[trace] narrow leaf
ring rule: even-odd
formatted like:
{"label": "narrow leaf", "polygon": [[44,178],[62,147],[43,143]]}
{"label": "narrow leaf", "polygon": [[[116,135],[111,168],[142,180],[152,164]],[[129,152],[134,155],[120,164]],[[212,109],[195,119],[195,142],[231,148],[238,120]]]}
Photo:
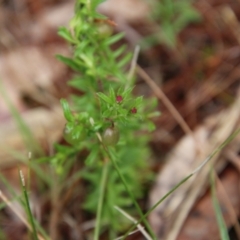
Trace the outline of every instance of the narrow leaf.
{"label": "narrow leaf", "polygon": [[109,92],[110,98],[113,100],[111,101],[115,101],[116,100],[116,96],[113,88],[111,87],[110,86]]}
{"label": "narrow leaf", "polygon": [[115,43],[124,37],[125,34],[124,33],[120,33],[115,35],[114,35],[107,39],[105,42],[106,45],[113,45],[111,44]]}
{"label": "narrow leaf", "polygon": [[107,103],[112,104],[113,104],[112,100],[110,99],[112,98],[110,98],[104,94],[100,92],[96,94],[101,98],[101,99]]}
{"label": "narrow leaf", "polygon": [[65,119],[71,122],[74,121],[74,118],[70,110],[68,103],[65,99],[61,99],[60,101],[64,112]]}
{"label": "narrow leaf", "polygon": [[211,188],[212,200],[216,216],[219,230],[220,232],[221,240],[230,240],[228,233],[228,231],[223,218],[220,205],[219,206],[219,202],[217,198],[215,186],[214,173],[213,168],[211,171]]}
{"label": "narrow leaf", "polygon": [[75,42],[69,31],[64,27],[60,27],[58,31],[58,35],[60,36],[66,40],[71,43],[75,43]]}
{"label": "narrow leaf", "polygon": [[79,66],[77,62],[70,58],[65,57],[60,55],[56,55],[56,58],[64,63],[68,66],[72,68],[74,70],[79,71],[80,66]]}
{"label": "narrow leaf", "polygon": [[118,48],[118,49],[113,52],[114,59],[115,58],[116,58],[120,56],[125,50],[126,49],[126,45],[122,45],[122,46]]}
{"label": "narrow leaf", "polygon": [[129,64],[130,59],[131,61],[132,55],[133,54],[129,53],[125,55],[117,64],[119,68],[121,68],[127,64],[128,62]]}

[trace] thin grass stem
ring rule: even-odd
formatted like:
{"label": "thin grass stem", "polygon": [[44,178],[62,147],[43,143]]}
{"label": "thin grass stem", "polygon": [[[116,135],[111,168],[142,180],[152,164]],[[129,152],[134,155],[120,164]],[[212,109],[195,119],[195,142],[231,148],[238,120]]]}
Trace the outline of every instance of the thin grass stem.
{"label": "thin grass stem", "polygon": [[213,205],[215,212],[218,226],[221,238],[221,240],[230,240],[228,233],[228,231],[222,215],[221,208],[219,204],[219,202],[217,198],[216,190],[215,185],[215,176],[213,168],[211,168],[210,174],[211,188],[211,192]]}
{"label": "thin grass stem", "polygon": [[[138,221],[136,220],[119,207],[115,206],[116,211],[117,210],[128,219],[132,222],[135,223]],[[140,224],[138,224],[137,227],[138,229],[146,239],[147,240],[152,240],[152,239],[149,235],[145,230],[143,226]]]}
{"label": "thin grass stem", "polygon": [[32,228],[33,238],[35,240],[39,240],[37,235],[37,231],[36,229],[34,220],[30,206],[29,200],[26,187],[24,178],[23,174],[21,170],[19,170],[20,177],[23,193],[24,194],[26,210],[29,218],[30,223]]}
{"label": "thin grass stem", "polygon": [[105,162],[103,168],[102,176],[100,186],[100,196],[98,201],[97,212],[96,222],[96,226],[94,230],[94,240],[98,240],[99,238],[101,222],[101,216],[103,204],[105,190],[106,188],[107,178],[108,174],[109,164],[108,162]]}
{"label": "thin grass stem", "polygon": [[216,153],[217,153],[233,140],[240,132],[240,128],[234,132],[219,146],[204,160],[202,164],[201,164],[189,175],[182,180],[166,194],[154,205],[148,210],[148,212],[143,215],[126,233],[123,237],[122,239],[124,240],[132,230],[148,216],[152,210],[153,210],[162,202],[185,182],[195,174],[201,170],[203,166],[209,162]]}
{"label": "thin grass stem", "polygon": [[192,174],[189,175],[182,180],[175,186],[166,194],[155,204],[142,216],[141,217],[125,234],[122,238],[122,240],[124,240],[132,230],[148,216],[151,212],[152,211],[160,204],[170,195],[176,190],[184,183],[190,178],[194,175]]}
{"label": "thin grass stem", "polygon": [[[137,210],[141,218],[141,221],[144,223],[152,238],[152,239],[156,239],[155,235],[147,220],[145,219],[145,215],[143,214],[141,209],[135,198],[132,193],[128,186],[126,181],[121,172],[115,160],[111,155],[108,149],[104,146],[104,148],[108,155],[113,165],[126,189]],[[133,226],[135,226],[140,223],[138,222]]]}

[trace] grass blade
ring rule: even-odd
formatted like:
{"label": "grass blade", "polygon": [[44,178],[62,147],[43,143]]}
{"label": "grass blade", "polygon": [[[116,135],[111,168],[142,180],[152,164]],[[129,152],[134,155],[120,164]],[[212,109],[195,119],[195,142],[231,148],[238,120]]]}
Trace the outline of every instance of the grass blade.
{"label": "grass blade", "polygon": [[144,220],[151,212],[169,196],[184,183],[195,174],[199,171],[200,171],[202,167],[208,163],[216,153],[217,153],[221,150],[235,138],[240,132],[240,128],[239,128],[234,132],[218,147],[196,168],[192,173],[183,179],[175,186],[168,192],[154,205],[135,223],[125,234],[122,239],[125,239],[128,235],[136,226],[138,224]]}
{"label": "grass blade", "polygon": [[219,202],[217,198],[215,184],[215,176],[214,171],[215,170],[211,169],[210,177],[211,183],[211,191],[213,206],[215,211],[218,227],[220,232],[221,240],[230,240],[228,233],[228,231],[222,215],[221,208]]}
{"label": "grass blade", "polygon": [[39,240],[38,238],[36,229],[34,220],[30,206],[29,200],[26,187],[24,178],[23,174],[21,170],[19,170],[19,172],[22,188],[25,200],[25,203],[27,214],[28,215],[32,230],[33,235],[33,239],[35,240]]}
{"label": "grass blade", "polygon": [[[104,145],[104,148],[110,159],[121,180],[132,201],[141,218],[141,220],[145,225],[150,234],[153,239],[156,239],[155,235],[150,225],[147,220],[145,215],[143,213],[132,192],[131,192],[125,179],[121,172],[115,159],[112,155],[113,155],[113,151],[112,153],[108,147],[107,149]],[[139,222],[139,221],[136,222],[134,226],[140,223]]]}
{"label": "grass blade", "polygon": [[108,163],[105,163],[103,167],[102,177],[100,187],[100,196],[98,202],[97,213],[96,226],[94,232],[94,240],[98,240],[99,239],[99,235],[101,223],[100,224],[102,209],[104,197],[104,194],[106,187],[108,171]]}

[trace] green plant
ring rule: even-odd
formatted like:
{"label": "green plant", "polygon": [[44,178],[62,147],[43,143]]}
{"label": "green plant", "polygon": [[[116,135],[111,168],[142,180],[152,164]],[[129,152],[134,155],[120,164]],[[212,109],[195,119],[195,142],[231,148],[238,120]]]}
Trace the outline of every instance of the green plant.
{"label": "green plant", "polygon": [[216,191],[215,172],[213,168],[211,168],[210,173],[211,192],[212,197],[212,201],[215,212],[216,217],[219,230],[220,234],[222,240],[230,240],[228,233],[228,230],[223,217],[221,207],[218,200],[216,192]]}
{"label": "green plant", "polygon": [[[103,34],[102,26],[106,26],[109,30],[108,22],[104,17],[95,12],[95,8],[102,1],[98,0],[89,1],[85,0],[77,0],[75,16],[72,21],[70,30],[61,27],[59,34],[67,40],[73,46],[73,57],[69,58],[61,56],[57,57],[79,73],[68,83],[84,94],[80,96],[75,95],[70,106],[66,100],[61,100],[64,113],[67,122],[63,132],[64,137],[70,145],[55,145],[55,156],[40,159],[32,164],[33,168],[35,163],[49,161],[58,175],[54,184],[43,174],[39,171],[50,189],[58,185],[61,191],[59,195],[64,193],[75,179],[82,177],[88,182],[89,191],[84,204],[85,209],[97,215],[94,239],[98,239],[101,231],[108,229],[109,239],[113,239],[118,231],[125,229],[130,224],[115,210],[114,205],[125,209],[134,215],[133,207],[134,203],[139,212],[135,198],[141,198],[143,185],[150,177],[148,169],[148,162],[149,150],[147,146],[148,138],[145,130],[153,130],[154,126],[148,118],[159,113],[151,114],[156,105],[156,100],[145,100],[141,97],[134,97],[132,93],[134,81],[126,76],[127,66],[131,58],[131,54],[126,54],[126,47],[122,46],[118,48],[111,46],[122,38],[122,34],[111,36],[109,32]],[[145,219],[150,212],[180,186],[200,170],[203,165],[209,161],[214,154],[222,149],[232,139],[227,139],[202,165],[175,186],[144,215],[140,212],[140,218],[125,234],[125,235],[139,223],[144,221],[154,240],[153,235]],[[22,184],[23,199],[33,230],[36,224],[35,237],[39,228],[32,216],[25,184]],[[84,161],[84,168],[72,174],[72,167],[76,161]],[[82,151],[87,152],[87,155],[81,155]]]}
{"label": "green plant", "polygon": [[167,46],[172,49],[176,47],[177,41],[177,36],[181,30],[185,28],[189,23],[199,21],[200,19],[200,15],[197,10],[193,8],[191,0],[180,0],[182,1],[174,0],[163,0],[157,1],[152,3],[151,18],[160,25],[160,28],[157,28],[156,33],[146,38],[144,41],[151,45],[159,42]]}
{"label": "green plant", "polygon": [[132,55],[126,51],[126,46],[123,45],[117,48],[112,46],[123,37],[122,33],[111,36],[103,33],[98,29],[104,25],[111,26],[105,17],[97,13],[95,9],[103,1],[99,0],[92,1],[77,0],[74,17],[70,23],[70,30],[61,27],[58,33],[72,45],[73,57],[56,56],[78,73],[68,84],[84,93],[80,96],[73,95],[71,108],[66,100],[62,99],[61,102],[67,123],[64,130],[64,137],[70,146],[56,145],[56,154],[49,159],[63,182],[69,175],[68,171],[79,153],[84,150],[88,155],[83,159],[85,167],[80,171],[80,175],[88,182],[88,188],[86,198],[83,206],[87,211],[97,214],[94,239],[98,239],[100,231],[107,229],[109,233],[109,239],[113,239],[118,231],[125,229],[130,223],[115,210],[114,205],[126,209],[135,215],[134,204],[141,216],[142,214],[135,199],[142,197],[144,183],[151,178],[148,165],[149,151],[147,145],[149,138],[147,134],[147,130],[154,130],[154,125],[148,118],[159,113],[151,114],[157,103],[156,99],[145,100],[141,97],[134,97],[132,93],[134,79],[127,77],[127,68]]}

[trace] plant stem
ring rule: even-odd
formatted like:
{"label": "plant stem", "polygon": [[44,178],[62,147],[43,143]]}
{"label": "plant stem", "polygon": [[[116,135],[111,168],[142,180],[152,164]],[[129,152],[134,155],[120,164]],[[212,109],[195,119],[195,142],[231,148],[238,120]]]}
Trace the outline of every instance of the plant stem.
{"label": "plant stem", "polygon": [[150,213],[153,210],[161,203],[179,187],[184,183],[196,173],[218,152],[233,140],[240,132],[240,128],[239,128],[234,132],[218,147],[214,150],[206,160],[189,175],[183,179],[167,193],[153,206],[148,210],[148,212],[143,215],[126,233],[122,238],[124,240],[133,229],[140,223],[145,220],[145,219]]}
{"label": "plant stem", "polygon": [[25,184],[24,178],[22,173],[20,169],[19,171],[20,177],[21,182],[24,195],[26,207],[27,212],[31,226],[32,230],[31,228],[33,234],[33,238],[34,240],[38,240],[38,238],[35,224],[33,216],[31,210],[28,196]]}
{"label": "plant stem", "polygon": [[106,186],[107,179],[109,166],[108,162],[104,162],[103,170],[102,175],[100,187],[100,195],[98,203],[97,211],[96,226],[94,232],[94,240],[98,240],[99,236],[100,228],[100,224],[102,208],[103,205],[104,193]]}
{"label": "plant stem", "polygon": [[221,209],[219,202],[217,198],[216,188],[215,183],[215,176],[214,171],[212,166],[210,172],[211,190],[212,200],[214,209],[220,234],[222,240],[230,240],[228,233],[228,231],[225,223],[224,220]]}
{"label": "plant stem", "polygon": [[189,175],[182,180],[175,186],[166,194],[154,205],[142,216],[141,217],[125,234],[122,238],[124,240],[133,229],[140,223],[145,220],[145,219],[150,213],[153,209],[154,209],[161,203],[170,195],[184,183],[190,178],[194,175],[192,174]]}
{"label": "plant stem", "polygon": [[121,172],[116,162],[112,156],[111,155],[107,148],[104,145],[104,148],[108,155],[111,161],[119,176],[126,189],[134,204],[141,218],[141,221],[143,221],[152,238],[152,239],[156,239],[155,235],[148,222],[145,218],[145,215],[143,214],[141,209],[135,198],[132,193],[128,186],[126,181]]}

